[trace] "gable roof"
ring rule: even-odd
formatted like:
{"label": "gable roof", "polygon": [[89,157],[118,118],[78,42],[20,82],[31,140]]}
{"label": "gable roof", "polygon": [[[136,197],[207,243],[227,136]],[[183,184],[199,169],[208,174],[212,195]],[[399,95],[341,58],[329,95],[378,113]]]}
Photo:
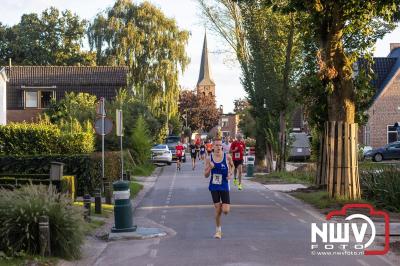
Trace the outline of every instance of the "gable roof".
{"label": "gable roof", "polygon": [[374,62],[373,69],[375,74],[375,78],[372,82],[376,90],[376,92],[373,98],[374,103],[384,92],[392,80],[396,75],[400,68],[400,48],[396,48],[391,51],[388,57],[378,57],[374,58]]}
{"label": "gable roof", "polygon": [[32,86],[49,86],[62,84],[63,85],[112,85],[125,86],[127,83],[127,78],[128,68],[121,66],[12,66],[10,67],[5,67],[7,75],[11,84],[18,84]]}

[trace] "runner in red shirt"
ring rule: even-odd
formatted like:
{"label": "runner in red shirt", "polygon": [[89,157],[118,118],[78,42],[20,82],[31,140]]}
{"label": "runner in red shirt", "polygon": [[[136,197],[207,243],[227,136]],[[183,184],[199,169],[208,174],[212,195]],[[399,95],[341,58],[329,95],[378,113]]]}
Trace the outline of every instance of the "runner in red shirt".
{"label": "runner in red shirt", "polygon": [[181,171],[181,164],[182,158],[184,155],[184,147],[181,143],[180,141],[179,141],[177,146],[175,147],[176,151],[177,161],[177,170]]}
{"label": "runner in red shirt", "polygon": [[[243,158],[246,147],[241,135],[242,134],[237,134],[237,138],[231,145],[230,152],[231,150],[233,162],[235,167],[234,174],[234,185],[237,185],[239,190],[243,189],[241,181],[242,181],[242,176]],[[237,179],[238,176],[239,182]]]}

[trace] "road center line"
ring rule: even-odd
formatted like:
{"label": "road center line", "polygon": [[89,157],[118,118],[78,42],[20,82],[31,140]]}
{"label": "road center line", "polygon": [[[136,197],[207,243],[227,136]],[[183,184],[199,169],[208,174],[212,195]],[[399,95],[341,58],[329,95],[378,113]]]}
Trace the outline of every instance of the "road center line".
{"label": "road center line", "polygon": [[150,253],[150,257],[153,258],[155,258],[157,255],[158,250],[156,249],[152,249]]}

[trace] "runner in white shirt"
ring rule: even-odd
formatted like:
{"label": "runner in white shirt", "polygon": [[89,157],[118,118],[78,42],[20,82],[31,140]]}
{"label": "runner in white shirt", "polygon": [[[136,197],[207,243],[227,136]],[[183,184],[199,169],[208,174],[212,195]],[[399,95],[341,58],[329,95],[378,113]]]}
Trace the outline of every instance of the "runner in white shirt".
{"label": "runner in white shirt", "polygon": [[225,154],[229,154],[230,150],[230,144],[227,137],[225,137],[224,140],[223,144],[222,142],[222,147],[223,151]]}

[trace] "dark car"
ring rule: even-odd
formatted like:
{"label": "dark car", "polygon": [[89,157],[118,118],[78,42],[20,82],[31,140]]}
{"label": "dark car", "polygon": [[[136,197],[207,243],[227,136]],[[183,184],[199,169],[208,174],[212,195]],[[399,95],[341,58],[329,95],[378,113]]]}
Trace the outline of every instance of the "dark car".
{"label": "dark car", "polygon": [[310,158],[310,153],[311,155],[310,148],[310,143],[309,138],[307,134],[303,132],[292,132],[294,133],[290,133],[290,137],[293,141],[289,155],[289,160],[304,160],[304,161]]}
{"label": "dark car", "polygon": [[365,152],[364,157],[367,158],[371,158],[374,162],[379,162],[383,160],[400,159],[400,141],[396,141],[388,144],[382,147]]}

